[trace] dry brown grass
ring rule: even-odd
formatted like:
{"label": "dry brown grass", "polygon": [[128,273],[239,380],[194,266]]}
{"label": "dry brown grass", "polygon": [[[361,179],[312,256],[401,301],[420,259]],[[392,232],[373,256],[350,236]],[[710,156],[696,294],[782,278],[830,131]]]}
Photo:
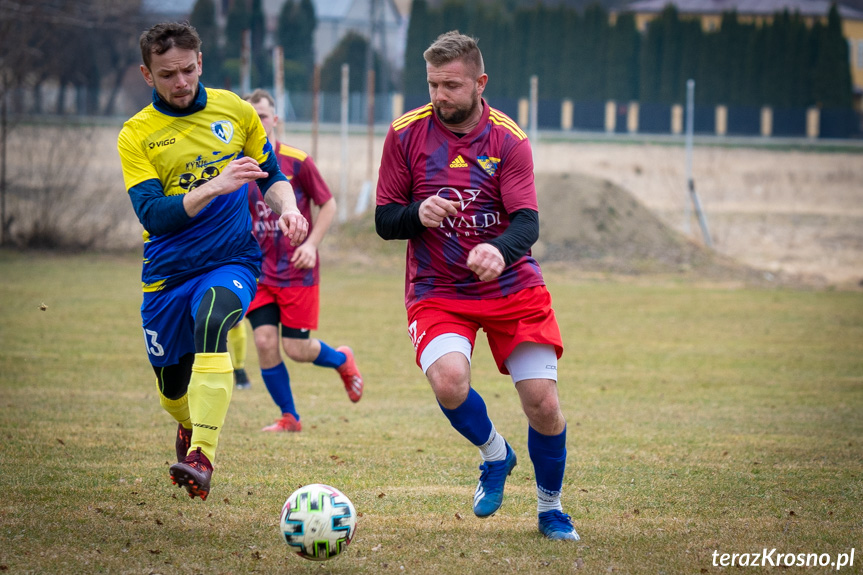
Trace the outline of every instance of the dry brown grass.
{"label": "dry brown grass", "polygon": [[[252,390],[235,392],[220,445],[212,492],[207,501],[189,500],[167,480],[176,426],[160,408],[140,329],[139,257],[0,252],[0,495],[0,573],[318,573],[452,575],[498,573],[720,573],[711,560],[713,551],[748,553],[774,548],[783,553],[847,553],[856,547],[859,572],[863,452],[863,342],[863,293],[705,286],[678,281],[622,282],[586,278],[570,270],[545,270],[567,349],[560,363],[560,397],[568,423],[568,463],[563,500],[584,539],[573,546],[546,541],[536,531],[534,478],[526,447],[526,423],[510,380],[497,374],[482,336],[474,356],[473,383],[486,400],[496,426],[518,452],[519,463],[507,484],[504,506],[492,519],[478,520],[470,510],[480,456],[447,424],[414,362],[404,318],[402,269],[365,264],[325,265],[319,338],[353,346],[368,386],[361,402],[351,405],[333,371],[290,363],[293,387],[304,431],[287,437],[258,431],[278,414],[261,383],[254,352],[249,357]],[[277,532],[278,513],[285,498],[301,483],[328,482],[345,491],[361,513],[356,537],[344,556],[320,566],[292,556]]]}

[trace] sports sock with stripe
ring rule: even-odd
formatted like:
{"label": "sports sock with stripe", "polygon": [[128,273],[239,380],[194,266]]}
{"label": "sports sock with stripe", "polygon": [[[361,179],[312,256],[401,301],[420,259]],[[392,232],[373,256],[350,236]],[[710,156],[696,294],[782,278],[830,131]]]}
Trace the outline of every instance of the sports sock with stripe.
{"label": "sports sock with stripe", "polygon": [[506,457],[506,441],[493,427],[492,430],[491,435],[486,443],[479,447],[482,457],[484,461],[503,461]]}
{"label": "sports sock with stripe", "polygon": [[233,387],[233,366],[229,353],[196,353],[188,390],[189,407],[193,428],[191,448],[200,447],[211,463],[215,461],[215,454],[221,432],[231,399]]}
{"label": "sports sock with stripe", "polygon": [[560,499],[566,460],[566,427],[560,434],[552,436],[542,435],[529,426],[528,435],[528,451],[534,467],[537,487],[538,503],[538,513],[555,509],[563,511]]}

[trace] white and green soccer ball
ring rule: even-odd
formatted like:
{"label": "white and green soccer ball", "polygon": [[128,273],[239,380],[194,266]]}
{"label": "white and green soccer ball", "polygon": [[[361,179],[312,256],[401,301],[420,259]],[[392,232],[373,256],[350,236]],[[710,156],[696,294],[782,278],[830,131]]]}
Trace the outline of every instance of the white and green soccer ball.
{"label": "white and green soccer ball", "polygon": [[285,542],[300,556],[308,560],[321,561],[331,559],[344,551],[355,535],[357,515],[353,504],[347,496],[336,488],[322,484],[309,484],[298,489],[288,497],[282,509],[280,521],[280,529]]}

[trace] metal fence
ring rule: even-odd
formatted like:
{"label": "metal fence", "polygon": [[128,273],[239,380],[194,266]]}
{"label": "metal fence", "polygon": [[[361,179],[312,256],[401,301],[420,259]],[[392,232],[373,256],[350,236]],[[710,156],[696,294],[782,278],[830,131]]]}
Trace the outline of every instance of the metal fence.
{"label": "metal fence", "polygon": [[[751,106],[696,106],[694,111],[694,134],[745,137],[783,137],[819,139],[863,139],[863,112],[846,109],[793,108],[775,108]],[[682,133],[681,106],[650,102],[568,101],[540,98],[536,103],[536,127],[544,131],[572,131],[661,135]],[[11,115],[38,116],[57,122],[65,116],[79,117],[85,113],[80,103],[87,98],[80,89],[67,96],[67,107],[59,111],[50,90],[41,94],[38,110],[31,92],[6,92],[7,109]],[[373,118],[376,126],[386,125],[403,113],[429,103],[428,94],[375,94]],[[304,123],[313,121],[313,94],[309,92],[287,92],[284,99],[284,109],[279,111],[283,121]],[[499,97],[487,91],[484,95],[489,104],[511,117],[525,129],[529,128],[529,102],[525,99]],[[318,97],[318,121],[323,124],[337,124],[341,122],[341,94],[325,92]],[[348,103],[348,123],[352,125],[367,125],[369,121],[368,97],[366,93],[351,92]],[[128,118],[145,105],[149,94],[143,93],[121,99],[113,115]]]}

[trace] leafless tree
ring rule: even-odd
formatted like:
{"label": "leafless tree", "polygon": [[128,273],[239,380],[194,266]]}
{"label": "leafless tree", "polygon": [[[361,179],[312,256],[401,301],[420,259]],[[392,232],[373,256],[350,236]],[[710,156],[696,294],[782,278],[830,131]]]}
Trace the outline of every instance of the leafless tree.
{"label": "leafless tree", "polygon": [[[80,115],[113,114],[117,96],[127,69],[138,57],[136,51],[137,39],[142,27],[140,0],[0,0],[0,244],[10,243],[9,228],[14,218],[7,213],[7,193],[9,189],[8,145],[10,132],[16,129],[24,119],[23,113],[42,115],[47,113],[42,96],[42,87],[49,82],[55,83],[59,89],[55,111],[59,116],[65,113],[67,96],[71,87],[78,98],[75,107]],[[45,162],[62,156],[34,151],[32,169],[55,173],[62,172],[65,166],[48,166]],[[76,184],[67,179],[56,189],[42,189],[40,193],[48,194],[55,203]],[[110,90],[104,105],[100,110],[100,95],[104,85]]]}

